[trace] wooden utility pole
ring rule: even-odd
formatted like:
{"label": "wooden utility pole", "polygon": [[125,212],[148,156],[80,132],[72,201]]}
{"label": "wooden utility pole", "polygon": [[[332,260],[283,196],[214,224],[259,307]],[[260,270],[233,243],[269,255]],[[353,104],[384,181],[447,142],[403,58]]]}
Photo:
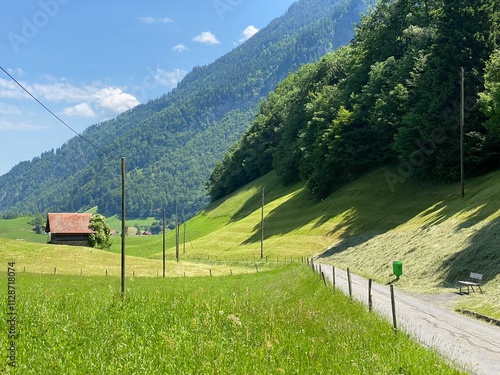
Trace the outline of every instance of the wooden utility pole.
{"label": "wooden utility pole", "polygon": [[265,194],[265,188],[262,188],[261,216],[261,239],[260,258],[262,259],[264,255],[264,214]]}
{"label": "wooden utility pole", "polygon": [[126,213],[125,196],[126,198],[125,189],[125,159],[123,156],[121,159],[122,190],[122,228],[121,251],[121,289],[122,297],[126,296],[125,295],[125,247],[126,225]]}
{"label": "wooden utility pole", "polygon": [[186,221],[184,221],[183,226],[183,254],[185,254],[186,242]]}
{"label": "wooden utility pole", "polygon": [[176,246],[176,261],[179,262],[179,230],[178,211],[178,203],[176,200],[175,207],[175,228]]}
{"label": "wooden utility pole", "polygon": [[165,278],[166,274],[166,267],[165,262],[166,264],[166,211],[167,210],[163,209],[163,278]]}
{"label": "wooden utility pole", "polygon": [[465,117],[464,112],[465,102],[464,85],[465,87],[464,80],[465,82],[464,75],[464,69],[462,66],[461,71],[461,95],[460,118],[460,159],[461,181],[461,195],[462,199],[465,195],[464,170],[464,119]]}

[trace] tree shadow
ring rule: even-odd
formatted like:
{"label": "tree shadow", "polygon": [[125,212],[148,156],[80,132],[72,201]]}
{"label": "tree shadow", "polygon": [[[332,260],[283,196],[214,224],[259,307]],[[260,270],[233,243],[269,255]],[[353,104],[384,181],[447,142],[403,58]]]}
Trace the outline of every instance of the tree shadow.
{"label": "tree shadow", "polygon": [[[458,280],[468,280],[470,272],[483,274],[482,282],[484,283],[494,279],[496,275],[500,273],[500,254],[498,249],[498,245],[500,238],[500,217],[487,224],[477,231],[470,239],[469,245],[463,250],[447,258],[443,263],[443,269],[445,273],[444,281],[441,286],[455,286]],[[469,221],[467,225],[471,226],[480,217],[485,215],[478,213],[474,218]],[[488,210],[484,212],[492,212]],[[457,226],[462,228],[462,225]]]}
{"label": "tree shadow", "polygon": [[[388,195],[383,186],[371,190],[368,185],[374,181],[373,174],[365,184],[349,186],[339,190],[323,201],[318,201],[311,197],[305,189],[298,190],[293,196],[266,214],[264,224],[265,228],[264,237],[266,239],[276,236],[281,236],[308,225],[315,229],[321,226],[331,225],[326,234],[340,241],[319,256],[325,258],[366,242],[376,236],[384,233],[419,215],[429,215],[426,225],[430,226],[435,225],[443,221],[456,212],[448,207],[445,197],[441,196],[433,197],[420,200],[415,196],[415,188],[410,183],[408,188]],[[261,241],[260,221],[253,228],[253,234],[241,244],[251,244]],[[380,173],[380,181],[384,178]],[[257,208],[254,201],[253,209]]]}

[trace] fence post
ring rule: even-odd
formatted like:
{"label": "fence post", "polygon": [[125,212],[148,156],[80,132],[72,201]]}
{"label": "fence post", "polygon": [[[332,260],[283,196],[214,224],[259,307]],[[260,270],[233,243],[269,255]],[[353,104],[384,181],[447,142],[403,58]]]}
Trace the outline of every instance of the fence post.
{"label": "fence post", "polygon": [[321,272],[321,274],[325,287],[327,287],[327,283],[326,278],[324,272]]}
{"label": "fence post", "polygon": [[392,310],[393,320],[393,325],[395,333],[397,333],[397,328],[396,313],[395,302],[394,289],[392,284],[390,285],[391,299]]}
{"label": "fence post", "polygon": [[351,279],[350,270],[348,267],[347,269],[348,285],[349,295],[352,300],[352,286]]}
{"label": "fence post", "polygon": [[56,273],[56,266],[54,269],[54,276]]}
{"label": "fence post", "polygon": [[335,274],[335,268],[336,267],[332,266],[332,286],[335,290],[336,285]]}
{"label": "fence post", "polygon": [[372,288],[372,281],[371,277],[368,281],[368,304],[369,310],[371,313],[372,309],[372,292],[371,294]]}

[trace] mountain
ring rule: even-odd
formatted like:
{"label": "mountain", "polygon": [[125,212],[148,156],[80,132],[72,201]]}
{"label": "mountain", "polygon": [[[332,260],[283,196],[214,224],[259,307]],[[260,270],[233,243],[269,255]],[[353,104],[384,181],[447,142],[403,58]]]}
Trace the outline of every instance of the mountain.
{"label": "mountain", "polygon": [[127,215],[138,217],[154,215],[165,207],[171,213],[177,200],[184,216],[189,217],[209,202],[204,186],[215,165],[248,128],[258,108],[258,104],[282,80],[304,64],[317,60],[328,52],[348,43],[354,34],[354,25],[373,2],[360,0],[302,0],[293,4],[283,16],[274,20],[253,37],[210,65],[195,68],[170,93],[126,112],[111,120],[89,127],[82,135],[73,138],[56,150],[49,150],[33,160],[20,163],[0,178],[0,213],[43,213],[49,211],[76,211],[98,206],[100,212],[109,215],[121,212],[121,156],[126,158]]}

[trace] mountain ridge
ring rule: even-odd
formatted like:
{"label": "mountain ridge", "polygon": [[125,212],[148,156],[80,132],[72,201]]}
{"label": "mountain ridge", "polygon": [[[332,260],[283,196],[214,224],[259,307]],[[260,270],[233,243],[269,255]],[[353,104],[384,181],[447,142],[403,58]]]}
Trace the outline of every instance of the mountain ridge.
{"label": "mountain ridge", "polygon": [[[370,2],[362,1],[303,0],[293,4],[283,16],[274,20],[248,41],[209,65],[194,68],[171,92],[128,111],[110,120],[90,126],[82,135],[103,150],[104,154],[94,148],[79,137],[74,137],[56,150],[47,151],[30,161],[21,162],[0,178],[0,212],[36,213],[50,211],[76,211],[97,205],[102,213],[118,213],[120,205],[120,166],[118,161],[122,156],[126,158],[128,191],[128,213],[133,216],[150,215],[164,207],[171,212],[176,200],[181,200],[184,217],[192,215],[208,202],[203,186],[213,166],[239,138],[256,112],[258,102],[282,79],[305,63],[316,60],[329,51],[348,41],[353,35],[354,25],[360,18],[360,10],[368,7]],[[210,140],[203,137],[205,131],[210,135]]]}

